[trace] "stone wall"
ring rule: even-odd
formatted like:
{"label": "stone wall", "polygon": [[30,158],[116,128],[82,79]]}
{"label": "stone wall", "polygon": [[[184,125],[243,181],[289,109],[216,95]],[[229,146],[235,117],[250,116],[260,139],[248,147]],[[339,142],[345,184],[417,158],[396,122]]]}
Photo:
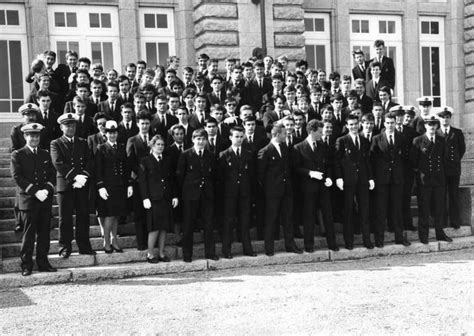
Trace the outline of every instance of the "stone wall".
{"label": "stone wall", "polygon": [[464,13],[464,51],[465,73],[465,102],[463,120],[463,124],[474,130],[474,0],[465,0]]}

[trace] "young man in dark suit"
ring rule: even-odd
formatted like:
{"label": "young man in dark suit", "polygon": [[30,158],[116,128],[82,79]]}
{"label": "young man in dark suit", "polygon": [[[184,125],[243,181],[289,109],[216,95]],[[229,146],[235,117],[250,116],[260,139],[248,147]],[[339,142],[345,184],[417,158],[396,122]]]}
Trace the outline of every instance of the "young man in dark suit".
{"label": "young man in dark suit", "polygon": [[[58,119],[63,136],[51,142],[51,147],[50,151],[53,164],[57,172],[56,176],[57,196],[59,208],[59,242],[62,248],[58,254],[63,258],[68,258],[72,251],[72,241],[74,237],[78,246],[80,254],[94,255],[89,238],[89,187],[89,182],[92,169],[92,161],[87,141],[75,135],[77,122],[77,116],[70,113],[61,115]],[[75,234],[73,234],[73,212],[76,216],[75,227]]]}
{"label": "young man in dark suit", "polygon": [[45,150],[49,151],[50,147],[50,142],[55,139],[59,137],[61,133],[57,120],[58,116],[55,110],[51,106],[51,92],[46,90],[40,90],[37,94],[37,98],[39,105],[39,115],[38,122],[44,126],[42,133],[41,131],[40,147]]}
{"label": "young man in dark suit", "polygon": [[275,233],[280,222],[282,223],[283,227],[286,252],[303,253],[296,245],[293,234],[292,217],[293,194],[291,177],[291,159],[289,151],[285,144],[286,136],[286,131],[284,127],[280,125],[273,125],[271,132],[272,139],[269,144],[260,150],[258,154],[257,171],[258,180],[262,187],[265,197],[265,220],[264,229],[265,251],[267,256],[274,256],[274,243]]}
{"label": "young man in dark suit", "polygon": [[212,116],[206,119],[204,128],[207,133],[207,144],[206,148],[214,155],[216,159],[219,157],[220,152],[228,148],[230,144],[229,138],[225,138],[224,136],[218,134],[217,129],[218,131],[218,125],[217,121]]}
{"label": "young man in dark suit", "polygon": [[356,197],[359,209],[363,239],[363,245],[369,249],[373,249],[373,245],[370,238],[369,215],[369,190],[373,190],[375,186],[369,161],[369,156],[370,146],[368,140],[363,137],[359,136],[359,120],[357,116],[350,115],[346,117],[346,122],[349,133],[341,137],[336,140],[335,169],[336,184],[339,189],[344,191],[344,223],[343,232],[346,248],[352,251],[354,238],[353,217],[353,211],[354,197]]}
{"label": "young man in dark suit", "polygon": [[66,103],[65,105],[63,114],[70,113],[75,113],[73,100],[75,96],[77,96],[81,98],[84,102],[85,105],[86,103],[85,115],[92,118],[97,113],[98,109],[97,105],[91,103],[88,98],[89,94],[89,85],[85,83],[78,83],[75,91],[76,95],[71,96],[71,100],[67,102]]}
{"label": "young man in dark suit", "polygon": [[[381,71],[380,75],[382,79],[387,83],[389,87],[393,90],[395,86],[395,70],[394,66],[393,59],[384,55],[385,44],[383,40],[374,40],[374,46],[376,55],[377,56],[370,60],[371,67],[375,63],[380,63],[380,71]],[[372,78],[373,74],[368,72],[367,82]]]}
{"label": "young man in dark suit", "polygon": [[31,275],[33,266],[32,260],[35,242],[37,242],[36,253],[36,261],[39,272],[56,272],[56,269],[51,266],[48,260],[48,253],[50,245],[50,216],[54,191],[55,175],[55,171],[52,165],[49,153],[39,147],[40,139],[40,133],[44,128],[41,124],[35,123],[25,124],[21,129],[26,139],[26,144],[23,148],[16,150],[12,153],[11,168],[12,176],[17,186],[18,200],[18,206],[20,213],[21,220],[24,225],[22,244],[20,253],[21,261],[22,275],[27,276]]}
{"label": "young man in dark suit", "polygon": [[[139,164],[140,160],[150,154],[150,149],[148,143],[150,140],[150,129],[151,117],[149,113],[145,111],[143,111],[136,115],[136,121],[139,131],[139,133],[129,138],[126,145],[127,159],[132,172],[131,177],[133,181],[134,195],[140,195],[138,179]],[[135,230],[137,241],[137,250],[147,250],[147,237],[148,239],[145,211],[142,201],[139,197],[133,197],[133,202]]]}
{"label": "young man in dark suit", "polygon": [[368,70],[370,62],[365,60],[365,56],[363,51],[360,49],[356,49],[358,50],[353,51],[352,55],[356,64],[352,69],[352,74],[354,81],[358,79],[363,79],[364,81],[367,77]]}
{"label": "young man in dark suit", "polygon": [[108,114],[110,118],[118,123],[121,119],[121,106],[118,101],[118,92],[119,90],[117,82],[107,82],[107,100],[101,101],[98,106],[98,111]]}
{"label": "young man in dark suit", "polygon": [[218,260],[215,250],[215,245],[213,237],[214,190],[215,158],[211,152],[205,148],[207,143],[207,134],[205,130],[201,129],[197,129],[193,133],[192,139],[194,146],[181,154],[179,158],[176,173],[178,182],[180,186],[183,203],[183,260],[186,262],[192,262],[193,246],[193,225],[197,217],[199,209],[204,227],[204,234],[205,256],[207,259]]}
{"label": "young man in dark suit", "polygon": [[418,231],[420,242],[424,244],[428,244],[430,212],[434,220],[437,241],[438,240],[450,242],[453,240],[445,234],[442,227],[442,223],[445,207],[445,189],[446,181],[445,170],[446,156],[445,139],[436,134],[439,120],[433,116],[424,121],[426,133],[414,139],[410,152],[410,161],[416,173],[416,179],[418,190],[418,198],[419,216]]}
{"label": "young man in dark suit", "polygon": [[403,235],[403,229],[402,208],[401,204],[403,188],[404,172],[404,160],[405,140],[402,134],[395,131],[396,121],[396,112],[391,112],[385,116],[384,126],[386,128],[379,134],[374,137],[371,146],[371,157],[376,185],[375,192],[376,197],[375,206],[376,211],[375,240],[375,246],[381,248],[384,246],[384,235],[385,223],[388,217],[393,228],[395,236],[395,243],[409,246],[410,244]]}
{"label": "young man in dark suit", "polygon": [[251,96],[251,103],[252,107],[256,110],[260,110],[262,103],[263,96],[269,92],[273,89],[271,79],[264,76],[264,66],[263,61],[257,60],[254,64],[254,69],[255,77],[249,82],[248,87],[249,92]]}
{"label": "young man in dark suit", "polygon": [[75,135],[83,139],[87,139],[89,135],[94,134],[96,132],[94,123],[92,117],[90,117],[85,114],[86,106],[86,102],[80,97],[76,96],[73,100],[73,104],[76,118],[77,121]]}
{"label": "young man in dark suit", "polygon": [[274,108],[274,110],[265,112],[263,116],[263,123],[265,128],[269,128],[279,120],[286,116],[286,114],[284,110],[284,106],[286,102],[286,99],[284,95],[278,95],[273,98]]}
{"label": "young man in dark suit", "polygon": [[223,187],[223,215],[224,219],[223,226],[223,233],[222,252],[225,258],[232,259],[231,247],[233,234],[232,225],[234,218],[238,217],[239,229],[242,241],[243,251],[244,255],[251,256],[256,256],[252,248],[249,229],[252,185],[255,181],[255,158],[250,150],[242,149],[242,144],[245,132],[242,126],[233,126],[230,131],[230,135],[231,145],[225,150],[220,153],[218,161],[218,178]]}
{"label": "young man in dark suit", "polygon": [[120,105],[121,113],[121,120],[118,126],[118,135],[117,142],[126,144],[129,138],[135,135],[139,132],[138,126],[134,120],[133,104],[128,102]]}
{"label": "young man in dark suit", "polygon": [[195,103],[195,110],[190,116],[188,120],[190,126],[195,129],[203,128],[205,124],[205,121],[208,115],[206,110],[207,106],[206,107],[207,101],[207,96],[204,94],[197,94],[194,99]]}
{"label": "young man in dark suit", "polygon": [[173,115],[167,113],[167,100],[164,94],[156,97],[155,101],[155,105],[157,109],[157,113],[153,115],[153,119],[151,121],[150,130],[152,135],[159,134],[165,139],[167,139],[168,131],[173,125],[178,124],[178,119]]}
{"label": "young man in dark suit", "polygon": [[371,79],[366,82],[365,93],[369,97],[374,101],[380,101],[379,94],[379,89],[385,86],[389,87],[389,83],[381,77],[381,64],[378,62],[373,62],[370,66]]}
{"label": "young man in dark suit", "polygon": [[457,229],[462,224],[461,222],[459,206],[459,186],[461,171],[461,161],[466,151],[466,146],[463,133],[461,129],[451,126],[451,119],[453,111],[451,107],[446,106],[441,108],[437,115],[438,115],[440,122],[440,128],[436,131],[437,135],[444,138],[445,142],[445,149],[446,157],[445,168],[446,192],[449,202],[446,206],[445,216],[443,217],[444,225],[447,226],[447,221],[448,213],[449,211],[450,226]]}
{"label": "young man in dark suit", "polygon": [[354,80],[354,88],[358,96],[358,102],[361,106],[362,112],[362,114],[370,113],[372,110],[373,103],[373,99],[366,95],[366,83],[364,79],[361,78],[357,78],[359,79]]}
{"label": "young man in dark suit", "polygon": [[336,243],[330,197],[330,188],[332,185],[332,174],[329,153],[330,148],[321,139],[323,123],[316,120],[312,120],[306,125],[308,136],[301,142],[296,145],[293,150],[294,164],[298,177],[299,189],[302,194],[303,205],[302,209],[304,229],[304,239],[305,251],[309,253],[314,252],[314,226],[316,222],[317,214],[316,210],[318,204],[321,209],[326,230],[326,236],[328,248],[334,251],[339,250]]}
{"label": "young man in dark suit", "polygon": [[60,63],[54,71],[53,77],[58,84],[60,89],[58,93],[63,101],[68,93],[69,83],[73,81],[73,78],[77,69],[77,64],[78,56],[77,52],[69,50],[66,54],[66,64]]}

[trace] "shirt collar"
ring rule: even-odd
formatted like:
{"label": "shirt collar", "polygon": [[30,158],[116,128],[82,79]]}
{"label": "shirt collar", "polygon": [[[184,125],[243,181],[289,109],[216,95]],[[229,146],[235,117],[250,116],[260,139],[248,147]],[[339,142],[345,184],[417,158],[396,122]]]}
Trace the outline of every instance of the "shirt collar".
{"label": "shirt collar", "polygon": [[34,148],[28,145],[26,145],[30,150],[33,154],[34,150],[34,149],[38,150],[38,147]]}

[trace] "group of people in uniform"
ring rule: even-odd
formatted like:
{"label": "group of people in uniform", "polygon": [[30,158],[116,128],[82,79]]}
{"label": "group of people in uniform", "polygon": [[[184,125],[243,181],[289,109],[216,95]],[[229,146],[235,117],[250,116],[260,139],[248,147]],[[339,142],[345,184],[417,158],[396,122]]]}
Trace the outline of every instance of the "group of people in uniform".
{"label": "group of people in uniform", "polygon": [[452,241],[442,229],[448,224],[459,229],[458,190],[465,145],[462,131],[450,125],[454,110],[448,106],[433,108],[433,97],[419,97],[417,107],[394,104],[391,99],[395,83],[393,60],[383,55],[383,40],[374,42],[377,57],[367,62],[362,51],[355,50],[352,76],[331,72],[327,81],[324,69],[309,69],[306,60],[296,61],[294,72],[288,70],[288,57],[252,59],[241,64],[235,59],[225,59],[225,75],[219,75],[219,60],[199,54],[197,69],[183,67],[181,79],[177,74],[180,58],[170,57],[166,67],[147,68],[144,61],[127,64],[123,76],[113,69],[107,70],[70,50],[65,63],[55,68],[56,54],[48,50],[33,65],[27,80],[33,83],[33,90],[19,110],[25,120],[12,129],[12,175],[17,185],[16,205],[17,231],[23,231],[21,254],[22,275],[31,275],[33,266],[33,246],[37,243],[36,260],[39,271],[55,272],[48,260],[53,198],[56,193],[59,210],[59,256],[69,258],[74,238],[80,254],[95,255],[89,239],[90,213],[96,214],[101,228],[104,253],[122,253],[118,232],[128,216],[133,214],[137,248],[148,252],[146,260],[151,263],[171,261],[164,253],[166,234],[171,231],[182,237],[178,243],[182,248],[184,262],[191,262],[193,255],[193,232],[203,230],[205,257],[217,261],[214,230],[220,233],[223,258],[232,258],[232,243],[237,240],[241,242],[244,255],[255,256],[249,228],[256,226],[258,238],[264,240],[265,254],[273,257],[281,227],[286,252],[303,253],[294,238],[303,238],[305,252],[315,251],[315,224],[319,224],[329,249],[338,251],[334,222],[342,223],[345,249],[354,248],[354,235],[362,234],[363,245],[368,249],[383,248],[386,229],[394,233],[395,243],[410,246],[403,230],[415,230],[411,214],[411,197],[416,191],[419,211],[418,231],[420,242],[428,244],[429,220],[433,219],[437,240]]}

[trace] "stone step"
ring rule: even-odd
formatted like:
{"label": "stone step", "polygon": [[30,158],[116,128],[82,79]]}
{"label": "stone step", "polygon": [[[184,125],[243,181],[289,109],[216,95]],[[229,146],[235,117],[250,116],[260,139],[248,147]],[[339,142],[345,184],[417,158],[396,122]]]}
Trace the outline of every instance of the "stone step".
{"label": "stone step", "polygon": [[[14,211],[13,207],[9,208],[1,208],[0,211],[0,219],[10,219],[14,218]],[[52,215],[54,216],[58,216],[58,205],[53,205],[52,210]]]}
{"label": "stone step", "polygon": [[[15,204],[15,194],[13,194],[13,196],[0,197],[0,209],[4,209],[13,208]],[[57,205],[57,198],[55,194],[53,197],[53,206],[56,205]]]}
{"label": "stone step", "polygon": [[16,187],[15,181],[9,176],[10,177],[5,177],[1,178],[0,176],[0,188],[7,187]]}
{"label": "stone step", "polygon": [[9,168],[6,168],[2,167],[4,168],[0,168],[0,177],[11,177],[11,172]]}
{"label": "stone step", "polygon": [[0,187],[0,197],[15,197],[16,193],[16,187],[14,186],[10,187]]}
{"label": "stone step", "polygon": [[[104,261],[98,260],[88,266],[100,264],[97,262],[108,263],[117,263],[143,260],[146,251],[139,251],[135,249],[135,237],[120,237],[120,244],[123,248],[128,250],[124,253],[113,253],[113,258],[109,255],[102,252],[102,238],[91,238],[91,243],[94,249],[98,251],[98,255],[103,254]],[[4,272],[8,272],[7,261],[13,264],[15,259],[19,268],[19,256],[20,244],[7,244],[2,247]],[[172,259],[182,259],[182,248],[175,245],[178,237],[172,234],[167,234],[166,254]],[[468,237],[472,235],[472,231],[470,226],[464,226],[457,230],[450,228],[445,229],[446,234],[452,238],[461,237]],[[193,255],[194,259],[204,258],[204,247],[201,236],[201,240],[195,239]],[[50,260],[63,260],[56,255],[60,248],[55,241],[51,243],[50,252]],[[252,245],[256,253],[264,253],[264,241],[252,240]],[[316,249],[327,248],[326,238],[317,236],[315,240]],[[409,231],[404,234],[410,242],[418,242],[418,233]],[[237,242],[232,244],[232,253],[236,255],[242,254],[242,245]],[[284,251],[284,240],[279,240],[275,242],[275,251]],[[386,244],[393,243],[394,239],[393,234],[386,232],[385,239]],[[89,256],[76,254],[80,262],[91,262]],[[344,246],[343,236],[337,233],[336,239],[338,246]],[[81,267],[85,265],[70,266],[69,260],[64,264],[58,264],[60,268]],[[362,245],[362,239],[361,235],[356,235],[354,241],[355,245]],[[435,233],[434,229],[430,229],[429,239],[435,240]],[[221,243],[216,243],[216,252],[220,255],[222,246]],[[299,247],[303,249],[303,239],[295,239]],[[72,251],[77,252],[77,247],[74,242]],[[13,272],[19,269],[14,268]],[[197,239],[200,235],[195,235]]]}
{"label": "stone step", "polygon": [[11,150],[11,144],[6,144],[8,145],[0,145],[0,153],[4,154],[6,153],[10,154]]}
{"label": "stone step", "polygon": [[[4,266],[9,273],[0,274],[0,288],[13,288],[47,284],[86,281],[90,282],[94,281],[152,275],[202,271],[210,271],[224,269],[255,267],[260,267],[270,265],[280,265],[310,263],[329,261],[351,260],[375,257],[383,257],[395,255],[406,255],[411,254],[440,252],[465,249],[474,247],[474,237],[467,237],[455,238],[451,243],[432,241],[427,245],[415,242],[407,248],[401,245],[387,244],[383,249],[376,248],[371,250],[361,247],[356,247],[351,251],[344,249],[336,252],[323,249],[310,253],[297,254],[278,251],[272,258],[260,253],[257,257],[251,257],[235,255],[233,259],[219,259],[218,261],[198,259],[190,263],[185,263],[179,260],[174,260],[168,263],[151,264],[143,262],[145,253],[132,251],[127,251],[120,255],[115,253],[110,255],[99,253],[95,256],[80,256],[72,255],[69,259],[57,261],[51,258],[51,264],[60,267],[57,273],[39,273],[35,271],[32,276],[24,277],[19,273],[18,260],[6,260]],[[67,263],[70,267],[62,269]],[[166,253],[174,253],[167,249]],[[259,250],[259,245],[254,247]],[[277,244],[279,248],[282,244]]]}

